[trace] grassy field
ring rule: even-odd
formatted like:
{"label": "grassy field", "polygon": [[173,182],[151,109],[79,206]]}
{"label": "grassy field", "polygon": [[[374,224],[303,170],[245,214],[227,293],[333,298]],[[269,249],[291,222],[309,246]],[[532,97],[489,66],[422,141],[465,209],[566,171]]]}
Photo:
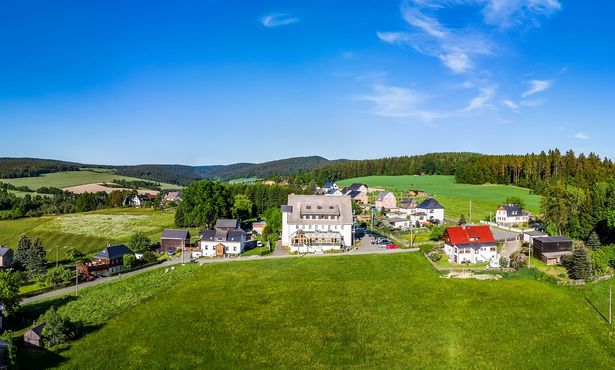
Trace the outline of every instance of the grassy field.
{"label": "grassy field", "polygon": [[409,176],[374,176],[354,178],[338,181],[339,186],[347,186],[355,182],[368,184],[370,188],[382,188],[396,193],[398,197],[407,190],[421,190],[432,194],[446,209],[446,216],[456,218],[463,214],[469,221],[469,201],[472,201],[472,218],[474,222],[489,216],[490,211],[494,214],[498,205],[508,196],[518,196],[526,201],[526,209],[535,214],[539,212],[541,196],[530,194],[528,189],[511,186],[486,184],[480,185],[460,184],[456,183],[453,176]]}
{"label": "grassy field", "polygon": [[232,179],[228,181],[228,183],[233,184],[239,184],[256,182],[257,181],[261,179],[254,177],[250,177],[252,178],[242,178]]}
{"label": "grassy field", "polygon": [[154,242],[159,240],[162,230],[174,226],[174,210],[161,211],[150,209],[119,208],[83,213],[71,214],[56,216],[46,216],[35,218],[26,218],[14,220],[0,220],[0,244],[15,248],[20,235],[25,233],[31,238],[40,237],[48,253],[48,260],[55,261],[57,247],[60,261],[66,257],[64,251],[69,248],[75,248],[87,254],[96,252],[104,247],[109,243],[127,242],[130,236],[135,232],[141,232],[147,234]]}
{"label": "grassy field", "polygon": [[[531,272],[508,276],[498,281],[442,279],[419,253],[400,254],[266,260],[214,264],[197,267],[181,281],[174,281],[172,289],[158,290],[156,279],[137,276],[133,284],[149,291],[139,298],[123,294],[130,285],[115,290],[117,297],[106,286],[91,288],[90,299],[78,298],[61,309],[62,313],[103,325],[84,338],[58,351],[60,366],[67,368],[258,368],[516,368],[615,368],[615,344],[612,331],[598,312],[606,309],[605,284],[576,288],[553,286],[534,279]],[[105,302],[110,312],[101,313],[96,302]],[[585,301],[587,297],[597,306],[595,310]],[[148,279],[150,285],[137,282],[141,278]]]}
{"label": "grassy field", "polygon": [[[117,175],[108,170],[96,169],[84,169],[80,171],[71,171],[46,174],[36,177],[30,177],[10,179],[0,179],[0,181],[18,186],[28,186],[30,189],[35,190],[41,187],[53,187],[62,188],[93,183],[110,182],[115,179],[122,179],[128,181],[138,181],[142,179]],[[177,185],[168,184],[164,183],[160,183],[162,189],[178,189]],[[18,192],[13,192],[21,196],[28,193]]]}

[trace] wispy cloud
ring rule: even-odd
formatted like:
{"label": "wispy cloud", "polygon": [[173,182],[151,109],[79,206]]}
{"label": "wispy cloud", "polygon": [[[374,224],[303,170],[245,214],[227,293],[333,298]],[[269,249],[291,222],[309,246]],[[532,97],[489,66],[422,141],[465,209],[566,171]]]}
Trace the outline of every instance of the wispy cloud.
{"label": "wispy cloud", "polygon": [[427,121],[438,118],[442,118],[447,115],[427,110],[421,108],[422,104],[427,97],[415,90],[403,87],[383,85],[378,84],[373,87],[373,93],[369,95],[363,95],[353,98],[356,100],[370,102],[372,105],[370,113],[380,116],[392,118],[408,118],[410,117],[419,118]]}
{"label": "wispy cloud", "polygon": [[541,18],[550,16],[553,13],[561,9],[561,5],[558,0],[487,0],[482,12],[485,22],[489,24],[504,28],[521,25],[537,26]]}
{"label": "wispy cloud", "polygon": [[527,90],[523,92],[521,96],[525,98],[534,94],[544,91],[548,89],[552,86],[552,81],[546,80],[534,80],[527,82],[530,86]]}
{"label": "wispy cloud", "polygon": [[590,138],[589,136],[582,132],[577,132],[574,137],[577,139],[582,140],[589,140]]}
{"label": "wispy cloud", "polygon": [[[478,57],[494,54],[497,48],[491,34],[493,27],[506,27],[522,24],[537,25],[541,17],[548,16],[562,7],[557,0],[404,0],[401,6],[401,16],[410,27],[410,31],[386,32],[378,32],[377,36],[384,42],[392,44],[405,44],[410,46],[420,53],[437,58],[441,61],[444,66],[454,73],[464,73],[476,70]],[[466,7],[482,14],[484,23],[477,25],[470,22],[465,26],[455,28],[449,27],[439,20],[439,10],[452,7]]]}
{"label": "wispy cloud", "polygon": [[495,93],[495,88],[481,88],[478,95],[470,101],[470,102],[466,107],[461,110],[465,112],[476,110],[485,107],[491,100]]}
{"label": "wispy cloud", "polygon": [[287,13],[274,13],[264,16],[261,20],[262,25],[268,28],[273,28],[288,25],[299,22],[299,18]]}
{"label": "wispy cloud", "polygon": [[519,108],[519,104],[516,103],[510,100],[504,99],[502,102],[505,106],[513,110],[517,110]]}

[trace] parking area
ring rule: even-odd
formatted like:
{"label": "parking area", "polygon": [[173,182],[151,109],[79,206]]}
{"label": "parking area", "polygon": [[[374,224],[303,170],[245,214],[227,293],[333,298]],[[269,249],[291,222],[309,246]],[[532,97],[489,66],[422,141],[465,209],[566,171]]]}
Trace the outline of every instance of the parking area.
{"label": "parking area", "polygon": [[380,247],[376,242],[377,237],[383,237],[380,235],[369,232],[366,232],[358,244],[358,250],[362,252],[384,252],[388,250],[384,247]]}

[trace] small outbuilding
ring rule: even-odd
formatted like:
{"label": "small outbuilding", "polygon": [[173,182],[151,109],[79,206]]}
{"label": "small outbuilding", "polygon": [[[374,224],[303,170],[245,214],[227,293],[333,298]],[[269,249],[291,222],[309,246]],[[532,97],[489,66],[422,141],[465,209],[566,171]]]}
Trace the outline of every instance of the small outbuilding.
{"label": "small outbuilding", "polygon": [[174,229],[165,229],[161,237],[161,252],[166,252],[170,251],[174,252],[179,249],[184,248],[189,245],[190,241],[190,234],[188,230]]}
{"label": "small outbuilding", "polygon": [[13,251],[9,248],[0,246],[0,267],[7,269],[11,267],[12,267],[13,259]]}
{"label": "small outbuilding", "polygon": [[45,322],[32,328],[24,333],[23,339],[25,345],[33,347],[44,347],[43,336],[42,331],[45,326]]}
{"label": "small outbuilding", "polygon": [[535,256],[548,265],[558,264],[562,262],[562,257],[571,253],[573,241],[567,237],[561,236],[545,236],[541,237],[533,237],[533,251]]}

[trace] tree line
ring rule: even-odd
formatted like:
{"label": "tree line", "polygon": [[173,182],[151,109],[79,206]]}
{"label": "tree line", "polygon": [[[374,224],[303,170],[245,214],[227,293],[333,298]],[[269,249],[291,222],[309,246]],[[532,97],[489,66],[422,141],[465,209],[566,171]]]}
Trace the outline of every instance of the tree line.
{"label": "tree line", "polygon": [[234,217],[243,220],[263,216],[268,213],[272,214],[270,209],[279,209],[281,205],[286,204],[289,193],[301,194],[309,191],[293,186],[253,184],[255,185],[229,184],[207,180],[201,180],[192,183],[182,191],[182,201],[178,206],[175,217],[176,225],[180,227],[197,227],[212,228],[217,219]]}
{"label": "tree line", "polygon": [[0,158],[0,178],[6,178],[33,177],[48,173],[67,171],[79,171],[79,165],[75,163],[66,162],[51,160],[27,158]]}

